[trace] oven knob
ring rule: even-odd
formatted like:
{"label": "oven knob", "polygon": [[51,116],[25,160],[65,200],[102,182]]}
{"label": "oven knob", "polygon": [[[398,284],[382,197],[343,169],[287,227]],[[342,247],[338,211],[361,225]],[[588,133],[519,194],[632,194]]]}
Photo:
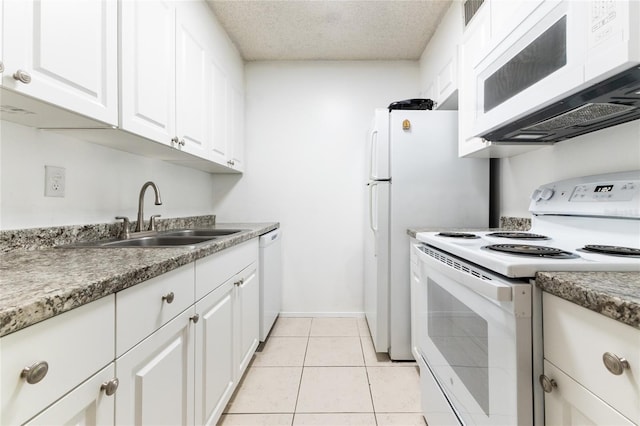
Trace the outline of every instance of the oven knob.
{"label": "oven knob", "polygon": [[535,189],[531,196],[531,199],[534,201],[539,201],[540,199],[541,189],[539,188],[537,189]]}
{"label": "oven knob", "polygon": [[544,200],[548,200],[552,198],[554,194],[555,193],[553,189],[549,188],[543,188],[539,195],[540,199]]}

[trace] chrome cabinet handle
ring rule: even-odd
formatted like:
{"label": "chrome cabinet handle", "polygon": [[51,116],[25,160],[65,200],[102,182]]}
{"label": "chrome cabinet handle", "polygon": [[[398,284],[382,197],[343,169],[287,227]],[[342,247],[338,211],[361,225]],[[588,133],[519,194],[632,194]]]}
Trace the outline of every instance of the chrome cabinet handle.
{"label": "chrome cabinet handle", "polygon": [[543,374],[539,376],[539,382],[543,389],[545,393],[550,393],[554,390],[553,389],[557,388],[557,384],[555,380],[549,378],[545,375]]}
{"label": "chrome cabinet handle", "polygon": [[118,388],[119,384],[119,382],[118,378],[114,378],[112,379],[107,381],[103,383],[102,384],[100,389],[104,391],[107,396],[110,396],[114,394]]}
{"label": "chrome cabinet handle", "polygon": [[48,371],[48,363],[45,361],[39,361],[29,366],[24,368],[21,373],[20,377],[25,379],[26,382],[30,384],[35,384],[39,382],[47,375]]}
{"label": "chrome cabinet handle", "polygon": [[186,144],[185,140],[183,139],[179,139],[181,140],[177,143],[181,146],[185,146]]}
{"label": "chrome cabinet handle", "polygon": [[230,166],[234,166],[235,164],[236,163],[232,160],[229,160],[228,162],[227,160],[227,164]]}
{"label": "chrome cabinet handle", "polygon": [[242,278],[238,281],[234,282],[234,285],[237,286],[241,286],[244,282],[244,278]]}
{"label": "chrome cabinet handle", "polygon": [[605,352],[602,357],[604,364],[608,371],[615,375],[621,375],[625,369],[630,369],[630,365],[628,361],[624,358],[619,357],[614,354],[609,352]]}
{"label": "chrome cabinet handle", "polygon": [[25,84],[29,84],[31,81],[31,77],[29,73],[23,70],[18,69],[13,75],[13,78],[16,80],[21,82]]}
{"label": "chrome cabinet handle", "polygon": [[161,297],[164,302],[165,300],[167,304],[171,304],[174,300],[174,294],[175,293],[171,292],[167,294]]}
{"label": "chrome cabinet handle", "polygon": [[199,321],[199,314],[196,314],[194,315],[189,319],[195,324]]}
{"label": "chrome cabinet handle", "polygon": [[174,144],[179,144],[179,139],[176,135],[175,137],[171,138],[171,143]]}

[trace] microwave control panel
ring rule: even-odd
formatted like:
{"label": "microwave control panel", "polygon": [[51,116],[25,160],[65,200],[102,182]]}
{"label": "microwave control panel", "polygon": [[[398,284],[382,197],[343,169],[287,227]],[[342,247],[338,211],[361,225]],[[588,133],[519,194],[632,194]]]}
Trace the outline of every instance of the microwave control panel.
{"label": "microwave control panel", "polygon": [[597,0],[591,1],[589,25],[589,47],[592,47],[609,38],[618,32],[616,27],[620,19],[616,19],[624,12],[618,9],[627,6],[623,2],[612,0]]}

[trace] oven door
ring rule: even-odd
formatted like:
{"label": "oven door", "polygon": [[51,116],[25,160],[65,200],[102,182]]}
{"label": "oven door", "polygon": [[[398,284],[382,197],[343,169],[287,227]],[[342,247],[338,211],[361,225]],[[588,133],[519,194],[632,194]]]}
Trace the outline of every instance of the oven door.
{"label": "oven door", "polygon": [[428,366],[460,420],[463,424],[486,425],[529,425],[533,424],[531,321],[531,286],[523,281],[506,279],[467,264],[459,259],[422,244],[418,251],[421,287],[418,317],[419,353]]}

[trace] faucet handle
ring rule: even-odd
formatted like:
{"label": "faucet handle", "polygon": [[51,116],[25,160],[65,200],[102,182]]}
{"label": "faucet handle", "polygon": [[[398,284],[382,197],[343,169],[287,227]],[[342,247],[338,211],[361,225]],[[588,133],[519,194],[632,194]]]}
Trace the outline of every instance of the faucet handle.
{"label": "faucet handle", "polygon": [[155,214],[157,215],[151,215],[149,222],[148,231],[154,231],[155,229],[155,218],[160,217],[162,216],[159,214]]}
{"label": "faucet handle", "polygon": [[118,220],[123,220],[123,226],[122,239],[129,239],[130,237],[130,222],[128,217],[122,216],[118,216],[114,218]]}

